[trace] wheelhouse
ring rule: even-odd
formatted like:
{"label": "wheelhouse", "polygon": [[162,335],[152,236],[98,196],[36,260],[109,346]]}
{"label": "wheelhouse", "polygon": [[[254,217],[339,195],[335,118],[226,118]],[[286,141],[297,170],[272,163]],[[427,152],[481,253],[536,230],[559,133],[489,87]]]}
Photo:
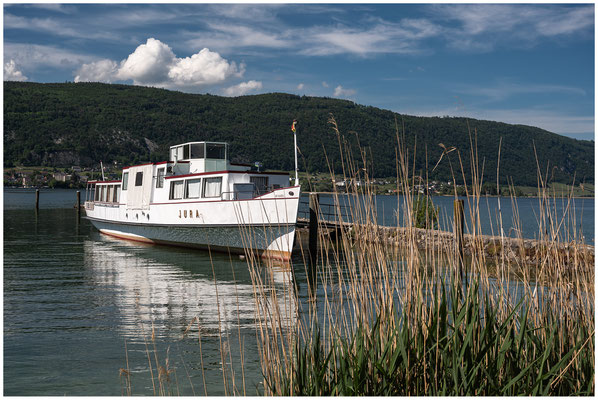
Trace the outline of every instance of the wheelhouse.
{"label": "wheelhouse", "polygon": [[289,174],[282,172],[263,172],[252,170],[251,165],[230,163],[228,159],[228,144],[221,142],[202,142],[190,142],[170,147],[169,161],[144,164],[124,168],[121,181],[89,181],[86,202],[107,206],[118,205],[125,205],[127,209],[147,210],[153,204],[171,204],[201,201],[217,201],[250,200],[281,188],[289,186]]}

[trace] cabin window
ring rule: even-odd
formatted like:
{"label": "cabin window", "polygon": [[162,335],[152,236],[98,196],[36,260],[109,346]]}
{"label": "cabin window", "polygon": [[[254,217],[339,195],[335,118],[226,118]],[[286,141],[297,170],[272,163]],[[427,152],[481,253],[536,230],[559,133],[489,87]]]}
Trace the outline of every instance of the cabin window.
{"label": "cabin window", "polygon": [[250,182],[255,184],[256,190],[258,194],[259,195],[263,194],[267,192],[268,184],[268,177],[258,176],[254,176],[250,177]]}
{"label": "cabin window", "polygon": [[215,178],[205,178],[204,180],[203,193],[203,197],[220,197],[221,193],[222,177]]}
{"label": "cabin window", "polygon": [[159,168],[157,171],[157,175],[156,188],[163,188],[164,184],[165,168]]}
{"label": "cabin window", "polygon": [[105,200],[106,202],[110,202],[112,197],[112,185],[108,185],[106,188],[106,198]]}
{"label": "cabin window", "polygon": [[129,173],[128,172],[124,172],[123,174],[122,183],[122,190],[125,191],[127,190],[128,180]]}
{"label": "cabin window", "polygon": [[208,144],[210,143],[206,144],[206,158],[211,159],[225,159],[225,145],[223,144]]}
{"label": "cabin window", "polygon": [[176,148],[177,154],[177,160],[182,160],[184,159],[183,150],[183,146],[179,146]]}
{"label": "cabin window", "polygon": [[174,161],[175,159],[176,152],[176,148],[171,148],[170,151],[170,161]]}
{"label": "cabin window", "polygon": [[200,198],[201,179],[191,179],[185,181],[185,198]]}
{"label": "cabin window", "polygon": [[183,148],[183,159],[189,159],[190,157],[190,145],[184,145]]}
{"label": "cabin window", "polygon": [[191,144],[191,158],[194,159],[203,159],[204,157],[204,143],[194,143],[196,144]]}
{"label": "cabin window", "polygon": [[255,187],[253,183],[235,183],[233,186],[233,190],[234,194],[233,199],[236,200],[240,200],[251,199],[254,197]]}
{"label": "cabin window", "polygon": [[184,181],[182,180],[178,180],[180,181],[175,181],[171,182],[170,191],[170,195],[169,197],[171,200],[176,199],[181,199],[183,198],[184,186]]}
{"label": "cabin window", "polygon": [[113,202],[118,203],[120,199],[120,187],[119,185],[115,185],[114,188]]}
{"label": "cabin window", "polygon": [[137,172],[135,178],[135,186],[142,186],[143,182],[143,172]]}
{"label": "cabin window", "polygon": [[94,195],[94,201],[99,201],[100,197],[100,192],[101,186],[97,186],[94,192],[95,192]]}

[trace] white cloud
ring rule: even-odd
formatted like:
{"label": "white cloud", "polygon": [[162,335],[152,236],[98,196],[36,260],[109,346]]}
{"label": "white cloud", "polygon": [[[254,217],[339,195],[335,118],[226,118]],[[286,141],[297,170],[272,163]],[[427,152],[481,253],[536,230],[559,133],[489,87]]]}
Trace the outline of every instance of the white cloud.
{"label": "white cloud", "polygon": [[594,132],[594,116],[574,115],[568,114],[559,110],[541,109],[532,108],[526,109],[500,109],[496,108],[488,109],[477,109],[462,111],[452,108],[450,109],[410,110],[403,110],[402,112],[413,115],[424,116],[442,116],[475,118],[481,120],[499,121],[510,124],[518,124],[538,127],[554,133],[563,134],[588,134]]}
{"label": "white cloud", "polygon": [[336,97],[349,97],[355,94],[356,92],[355,90],[351,89],[347,89],[343,88],[340,84],[335,88],[333,96]]}
{"label": "white cloud", "polygon": [[61,36],[80,39],[89,39],[120,40],[120,36],[109,30],[95,29],[91,29],[87,26],[84,26],[78,19],[72,20],[58,17],[52,18],[27,18],[10,14],[4,15],[4,29],[15,29],[35,31]]}
{"label": "white cloud", "polygon": [[185,35],[192,38],[185,42],[189,47],[210,47],[225,50],[253,47],[271,48],[276,49],[289,48],[294,44],[289,38],[285,37],[285,32],[267,31],[258,28],[228,23],[208,23],[209,31],[188,33]]}
{"label": "white cloud", "polygon": [[74,79],[75,82],[103,82],[110,83],[115,80],[118,70],[118,64],[111,60],[106,59],[95,62],[84,64],[76,71],[76,75]]}
{"label": "white cloud", "polygon": [[594,23],[594,5],[571,7],[558,5],[484,4],[469,5],[439,5],[434,7],[442,24],[446,21],[456,21],[458,25],[454,27],[446,24],[442,32],[449,45],[459,50],[474,51],[490,51],[499,43],[507,43],[521,47],[536,45],[540,39],[560,35],[584,34],[593,36],[592,28]]}
{"label": "white cloud", "polygon": [[189,57],[183,58],[178,58],[167,44],[150,37],[145,43],[138,46],[133,53],[119,63],[106,59],[83,64],[75,73],[75,82],[88,81],[112,82],[120,80],[132,80],[134,84],[149,85],[172,88],[187,87],[194,87],[217,84],[224,82],[231,77],[242,77],[245,71],[245,64],[238,65],[234,62],[229,62],[217,53],[205,48]]}
{"label": "white cloud", "polygon": [[217,53],[205,48],[198,53],[183,59],[177,59],[173,66],[169,69],[168,76],[173,84],[178,86],[199,85],[207,85],[220,83],[232,76],[241,77],[244,73],[244,66],[242,63],[239,70],[234,62],[230,63],[224,59]]}
{"label": "white cloud", "polygon": [[346,53],[364,56],[375,54],[390,53],[409,54],[423,52],[420,41],[440,35],[441,28],[426,19],[404,19],[396,23],[377,19],[365,27],[356,27],[338,26],[333,28],[327,27],[311,27],[295,34],[302,43],[302,48],[299,52],[304,55],[315,56],[333,55]]}
{"label": "white cloud", "polygon": [[329,86],[329,84],[325,81],[323,81],[322,84],[323,87],[328,88]]}
{"label": "white cloud", "polygon": [[224,90],[225,95],[234,97],[235,96],[241,96],[246,94],[252,91],[262,89],[262,82],[252,80],[247,82],[243,82],[237,85],[232,86]]}
{"label": "white cloud", "polygon": [[564,34],[571,34],[594,26],[594,6],[588,7],[574,8],[561,13],[561,12],[553,14],[544,19],[539,20],[536,24],[536,28],[539,33],[548,36],[552,36]]}
{"label": "white cloud", "polygon": [[14,43],[4,43],[4,59],[13,59],[17,65],[21,66],[28,70],[34,69],[38,67],[48,68],[50,67],[55,68],[76,67],[86,63],[97,61],[97,57],[81,54],[74,53],[63,49],[52,46],[37,45]]}
{"label": "white cloud", "polygon": [[3,81],[26,81],[28,78],[19,70],[17,68],[15,61],[11,59],[10,61],[4,64],[4,74]]}
{"label": "white cloud", "polygon": [[133,53],[129,55],[127,59],[122,61],[118,70],[117,77],[124,80],[132,79],[135,84],[159,84],[167,81],[170,69],[175,63],[175,56],[169,46],[153,38],[149,38],[145,44],[139,45]]}
{"label": "white cloud", "polygon": [[457,93],[475,96],[481,96],[485,97],[490,101],[497,101],[504,100],[513,96],[525,94],[549,94],[553,93],[566,95],[585,96],[587,92],[583,89],[569,86],[545,84],[529,84],[517,83],[501,80],[494,85],[482,87],[469,85],[455,88],[454,91]]}
{"label": "white cloud", "polygon": [[302,90],[304,89],[304,85],[305,84],[301,83],[297,86],[297,90]]}

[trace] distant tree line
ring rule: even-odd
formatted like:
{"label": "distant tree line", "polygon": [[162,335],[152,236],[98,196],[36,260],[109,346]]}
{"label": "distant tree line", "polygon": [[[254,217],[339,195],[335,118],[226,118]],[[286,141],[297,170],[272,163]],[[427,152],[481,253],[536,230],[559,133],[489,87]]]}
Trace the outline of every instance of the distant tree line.
{"label": "distant tree line", "polygon": [[[472,143],[475,148],[481,176],[485,182],[496,183],[499,143],[502,137],[500,168],[500,184],[537,185],[537,160],[543,173],[555,182],[572,183],[573,180],[594,183],[594,142],[571,139],[534,127],[460,118],[408,116],[343,100],[277,93],[230,98],[211,95],[190,94],[147,87],[91,83],[44,84],[21,82],[4,82],[4,166],[96,166],[100,161],[127,164],[167,160],[169,146],[188,141],[211,140],[229,142],[231,161],[251,163],[261,161],[266,168],[284,170],[294,169],[291,121],[298,119],[297,137],[301,155],[300,168],[309,172],[342,172],[338,141],[328,123],[329,116],[333,114],[343,135],[342,139],[358,156],[360,147],[372,162],[362,166],[373,176],[396,176],[397,137],[401,137],[417,174],[441,181],[452,180],[453,172],[458,182],[462,182],[461,164],[466,172],[466,179],[470,180]],[[454,147],[458,150],[445,154],[437,167],[433,169],[445,149]]]}

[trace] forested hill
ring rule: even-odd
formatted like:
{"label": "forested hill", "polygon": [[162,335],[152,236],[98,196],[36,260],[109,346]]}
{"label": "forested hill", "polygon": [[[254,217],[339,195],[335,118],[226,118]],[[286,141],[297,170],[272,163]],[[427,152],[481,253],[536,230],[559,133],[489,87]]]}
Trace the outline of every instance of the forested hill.
{"label": "forested hill", "polygon": [[[443,151],[439,144],[456,147],[460,152],[465,168],[469,171],[470,138],[467,129],[477,130],[477,146],[480,165],[484,162],[484,181],[495,182],[500,137],[502,141],[500,172],[502,183],[510,178],[518,185],[537,185],[534,145],[544,173],[547,165],[556,182],[571,183],[575,174],[576,182],[594,183],[594,142],[570,139],[535,127],[461,118],[417,117],[400,114],[343,100],[275,93],[234,98],[189,94],[160,89],[135,86],[91,83],[48,84],[4,82],[4,165],[96,166],[100,160],[105,162],[118,161],[125,164],[166,160],[169,146],[188,141],[212,140],[229,142],[232,162],[248,162],[261,161],[266,168],[288,170],[294,169],[292,121],[298,119],[298,145],[301,151],[300,170],[328,172],[326,155],[339,171],[338,140],[327,122],[330,114],[334,115],[340,130],[353,145],[358,140],[374,158],[373,176],[396,176],[396,121],[406,136],[411,155],[416,142],[416,169],[426,171],[426,156],[430,179],[450,180],[449,158],[445,156],[433,174],[432,170]],[[454,169],[458,170],[457,151],[449,154]]]}

